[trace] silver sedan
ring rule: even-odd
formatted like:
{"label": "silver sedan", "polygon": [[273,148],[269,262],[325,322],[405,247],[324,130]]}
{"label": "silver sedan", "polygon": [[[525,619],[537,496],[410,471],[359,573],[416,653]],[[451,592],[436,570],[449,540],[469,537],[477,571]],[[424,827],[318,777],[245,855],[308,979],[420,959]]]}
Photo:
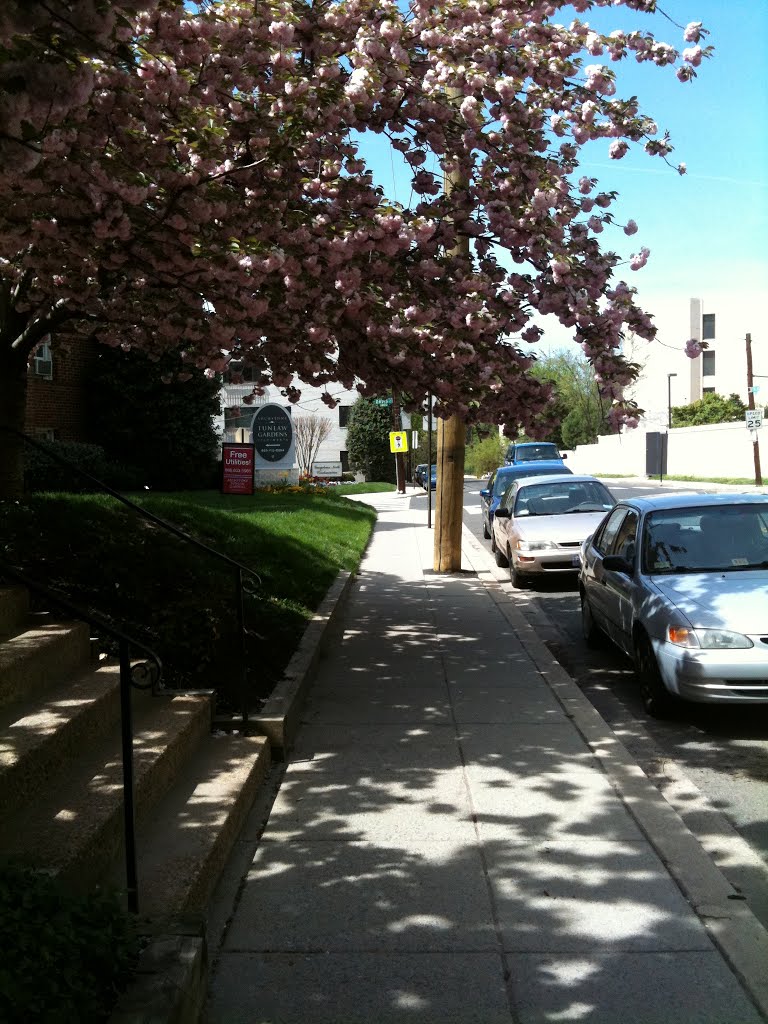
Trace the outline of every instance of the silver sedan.
{"label": "silver sedan", "polygon": [[511,582],[518,589],[537,576],[562,573],[572,574],[580,568],[580,547],[584,539],[595,530],[616,501],[609,490],[596,478],[589,476],[546,475],[516,480],[510,485],[494,515],[492,528],[491,549],[499,566],[509,566]]}
{"label": "silver sedan", "polygon": [[591,644],[604,633],[634,660],[646,713],[662,718],[683,699],[699,702],[742,703],[768,703],[768,495],[755,494],[693,495],[688,494],[621,500],[582,548],[579,586],[584,637]]}

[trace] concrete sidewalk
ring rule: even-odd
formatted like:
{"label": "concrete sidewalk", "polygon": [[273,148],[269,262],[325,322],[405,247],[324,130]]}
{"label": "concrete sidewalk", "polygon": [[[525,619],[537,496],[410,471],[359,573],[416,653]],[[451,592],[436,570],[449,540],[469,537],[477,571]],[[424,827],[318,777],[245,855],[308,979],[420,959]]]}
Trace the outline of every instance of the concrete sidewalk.
{"label": "concrete sidewalk", "polygon": [[213,963],[206,1024],[401,1024],[533,1024],[568,1021],[592,1024],[758,1024],[768,1008],[768,937],[663,799],[517,612],[509,587],[493,580],[486,554],[468,534],[462,574],[432,573],[432,534],[407,497],[385,494],[364,497],[380,511],[377,527],[345,611],[343,639],[322,664],[303,716],[303,725],[264,828],[257,813],[239,847],[250,861],[222,916],[221,947],[210,951]]}

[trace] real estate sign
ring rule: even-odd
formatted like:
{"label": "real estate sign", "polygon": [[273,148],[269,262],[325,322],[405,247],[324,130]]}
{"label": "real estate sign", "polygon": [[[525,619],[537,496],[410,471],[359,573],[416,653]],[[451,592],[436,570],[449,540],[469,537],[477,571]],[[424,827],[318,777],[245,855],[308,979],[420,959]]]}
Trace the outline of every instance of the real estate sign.
{"label": "real estate sign", "polygon": [[222,494],[241,494],[250,495],[254,493],[254,445],[249,443],[235,443],[223,442],[222,447]]}
{"label": "real estate sign", "polygon": [[259,408],[255,414],[252,426],[252,433],[256,456],[255,462],[256,468],[291,468],[295,461],[294,428],[289,410],[275,403],[269,403]]}

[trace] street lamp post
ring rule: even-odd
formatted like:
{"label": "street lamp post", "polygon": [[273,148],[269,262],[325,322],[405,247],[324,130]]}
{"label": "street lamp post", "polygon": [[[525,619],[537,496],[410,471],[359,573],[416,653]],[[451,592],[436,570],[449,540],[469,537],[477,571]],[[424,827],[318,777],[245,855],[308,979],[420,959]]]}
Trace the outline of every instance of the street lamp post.
{"label": "street lamp post", "polygon": [[675,373],[667,373],[668,383],[668,429],[671,429],[672,425],[671,408],[671,379],[678,375]]}

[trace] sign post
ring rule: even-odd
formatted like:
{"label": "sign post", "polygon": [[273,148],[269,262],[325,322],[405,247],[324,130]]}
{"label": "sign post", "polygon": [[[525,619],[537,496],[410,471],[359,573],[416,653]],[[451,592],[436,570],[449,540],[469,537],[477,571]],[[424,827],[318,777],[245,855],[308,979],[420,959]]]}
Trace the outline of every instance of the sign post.
{"label": "sign post", "polygon": [[761,428],[763,421],[763,411],[758,409],[747,409],[745,412],[745,425],[751,432]]}
{"label": "sign post", "polygon": [[752,343],[751,334],[747,333],[745,338],[746,346],[747,379],[748,393],[748,406],[745,416],[745,423],[750,432],[753,445],[753,455],[756,486],[762,486],[763,481],[761,469],[758,431],[762,424],[762,411],[755,408],[755,393],[759,391],[759,386],[754,386],[754,380],[752,360]]}
{"label": "sign post", "polygon": [[404,453],[409,450],[408,441],[408,432],[404,430],[400,431],[391,431],[389,435],[390,441],[390,450],[394,453]]}

